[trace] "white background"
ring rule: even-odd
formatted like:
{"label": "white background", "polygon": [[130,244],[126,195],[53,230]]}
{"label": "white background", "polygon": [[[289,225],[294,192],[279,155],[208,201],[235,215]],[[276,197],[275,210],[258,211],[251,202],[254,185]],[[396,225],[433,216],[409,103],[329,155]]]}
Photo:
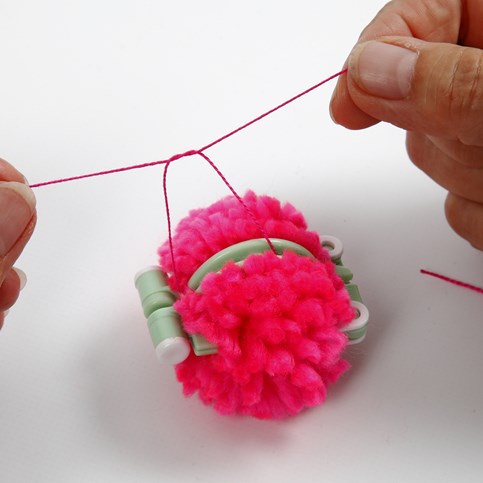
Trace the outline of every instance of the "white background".
{"label": "white background", "polygon": [[[348,352],[354,368],[330,391],[326,404],[283,422],[220,416],[194,398],[185,400],[171,368],[157,365],[132,279],[137,270],[156,261],[156,250],[167,234],[161,191],[162,167],[37,189],[39,225],[19,264],[30,280],[0,334],[0,481],[11,483],[38,482],[350,482],[478,482],[483,476],[483,316],[483,296],[419,274],[423,267],[482,286],[483,255],[451,232],[442,214],[445,192],[413,167],[404,151],[404,132],[383,124],[362,132],[351,132],[332,124],[327,109],[334,81],[207,152],[241,193],[250,188],[291,202],[305,214],[311,229],[340,237],[345,245],[344,262],[353,270],[372,318],[367,341]],[[0,0],[0,154],[23,171],[31,183],[160,159],[201,146],[339,70],[359,33],[384,2],[374,0],[334,2],[319,0],[280,1],[52,0]],[[192,208],[208,205],[228,192],[202,159],[179,160],[170,170],[169,186],[174,223]]]}

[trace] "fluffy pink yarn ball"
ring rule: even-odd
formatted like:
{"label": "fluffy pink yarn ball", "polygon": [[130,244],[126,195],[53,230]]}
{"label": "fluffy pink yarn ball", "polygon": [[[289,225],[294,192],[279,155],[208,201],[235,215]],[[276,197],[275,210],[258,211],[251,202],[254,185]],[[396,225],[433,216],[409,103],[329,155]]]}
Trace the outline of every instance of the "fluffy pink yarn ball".
{"label": "fluffy pink yarn ball", "polygon": [[[302,245],[315,256],[315,260],[286,251],[281,258],[270,252],[249,256],[241,266],[230,262],[219,272],[207,275],[201,285],[201,292],[195,292],[187,287],[187,282],[196,269],[209,258],[224,248],[243,241],[261,237],[259,230],[243,206],[233,197],[224,198],[207,208],[195,210],[178,225],[173,241],[180,298],[175,305],[187,334],[200,334],[218,346],[218,354],[197,357],[194,353],[176,367],[177,377],[183,385],[185,395],[199,394],[201,400],[223,414],[241,414],[264,418],[281,418],[296,414],[305,408],[320,404],[325,400],[327,386],[337,380],[349,365],[340,357],[348,341],[341,329],[353,319],[354,313],[348,294],[317,234],[308,230],[303,215],[289,204],[282,205],[277,199],[248,192],[243,199],[269,237],[285,239]],[[168,243],[160,248],[160,264],[165,272],[173,273]]]}

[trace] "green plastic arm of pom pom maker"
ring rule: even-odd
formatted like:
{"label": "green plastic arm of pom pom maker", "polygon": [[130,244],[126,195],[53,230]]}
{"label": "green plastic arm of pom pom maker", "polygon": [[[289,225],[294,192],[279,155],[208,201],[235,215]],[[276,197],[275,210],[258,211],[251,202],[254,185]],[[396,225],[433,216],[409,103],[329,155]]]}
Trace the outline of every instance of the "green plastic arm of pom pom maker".
{"label": "green plastic arm of pom pom maker", "polygon": [[[244,241],[228,247],[222,250],[210,258],[197,269],[188,282],[188,286],[193,290],[198,290],[201,283],[204,278],[208,273],[220,271],[225,264],[229,261],[237,263],[244,261],[249,256],[253,254],[261,254],[271,249],[266,240],[262,238]],[[286,240],[274,238],[269,238],[277,255],[282,255],[285,250],[289,250],[304,256],[315,257],[306,249],[300,245]]]}
{"label": "green plastic arm of pom pom maker", "polygon": [[139,294],[144,313],[148,320],[148,327],[158,360],[163,364],[176,364],[188,358],[191,348],[187,336],[183,330],[179,315],[172,306],[176,298],[169,288],[162,270],[158,267],[151,267],[138,273],[135,278],[135,285]]}

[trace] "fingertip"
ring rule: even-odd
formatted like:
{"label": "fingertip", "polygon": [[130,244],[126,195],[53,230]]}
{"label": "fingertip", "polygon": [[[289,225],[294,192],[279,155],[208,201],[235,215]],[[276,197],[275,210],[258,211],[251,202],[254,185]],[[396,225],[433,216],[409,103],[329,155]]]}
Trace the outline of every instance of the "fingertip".
{"label": "fingertip", "polygon": [[354,102],[350,94],[348,86],[348,80],[345,75],[344,78],[340,78],[332,96],[329,107],[329,112],[334,123],[341,125],[348,129],[353,130],[365,129],[378,123],[379,121],[361,110]]}

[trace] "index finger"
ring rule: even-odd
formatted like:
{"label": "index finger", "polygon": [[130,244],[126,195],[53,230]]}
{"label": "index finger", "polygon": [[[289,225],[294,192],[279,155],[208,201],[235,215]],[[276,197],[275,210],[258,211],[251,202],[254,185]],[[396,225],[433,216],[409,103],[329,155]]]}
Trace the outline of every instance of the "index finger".
{"label": "index finger", "polygon": [[[370,24],[364,29],[359,38],[358,43],[386,36],[398,36],[413,37],[432,42],[442,42],[457,43],[462,21],[467,18],[466,13],[463,17],[461,0],[393,0],[382,8]],[[339,78],[332,97],[330,109],[334,121],[350,129],[363,129],[375,124],[380,121],[368,115],[355,104],[350,95],[350,70],[346,75]],[[471,1],[467,1],[467,9],[471,7]],[[466,35],[474,35],[469,30]]]}

